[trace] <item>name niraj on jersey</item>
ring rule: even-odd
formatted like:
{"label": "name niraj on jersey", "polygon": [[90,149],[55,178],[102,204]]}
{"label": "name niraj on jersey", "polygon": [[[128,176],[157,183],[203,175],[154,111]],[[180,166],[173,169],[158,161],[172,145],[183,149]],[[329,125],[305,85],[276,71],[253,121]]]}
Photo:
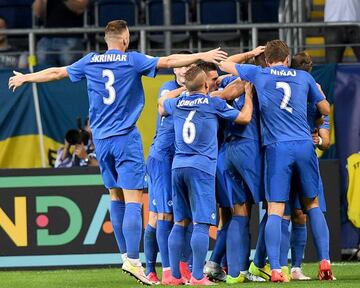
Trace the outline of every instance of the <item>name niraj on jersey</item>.
{"label": "name niraj on jersey", "polygon": [[209,104],[209,99],[204,97],[202,98],[197,98],[193,100],[186,100],[184,99],[180,101],[177,105],[177,107],[186,106],[193,106],[201,104]]}
{"label": "name niraj on jersey", "polygon": [[271,69],[270,72],[270,74],[280,76],[291,76],[295,77],[296,75],[296,71],[294,70],[281,70]]}
{"label": "name niraj on jersey", "polygon": [[122,62],[127,61],[127,55],[125,54],[104,54],[100,55],[95,55],[92,57],[90,62],[92,63],[107,62],[111,62],[120,61]]}

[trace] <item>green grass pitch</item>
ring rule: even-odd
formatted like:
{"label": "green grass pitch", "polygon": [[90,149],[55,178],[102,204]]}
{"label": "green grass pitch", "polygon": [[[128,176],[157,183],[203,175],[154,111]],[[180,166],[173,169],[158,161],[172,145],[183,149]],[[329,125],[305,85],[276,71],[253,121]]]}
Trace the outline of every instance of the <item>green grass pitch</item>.
{"label": "green grass pitch", "polygon": [[[105,288],[141,287],[141,285],[136,283],[131,277],[121,273],[119,268],[105,268],[101,269],[84,269],[62,270],[38,271],[0,271],[0,288],[7,288],[80,288],[85,287],[94,288],[98,287]],[[234,285],[234,286],[255,287],[268,287],[268,286],[285,288],[286,287],[300,287],[304,288],[311,287],[360,287],[360,263],[334,263],[332,267],[334,274],[337,278],[337,281],[328,281],[320,282],[317,280],[306,281],[306,282],[293,281],[289,283],[273,284],[268,282],[264,283],[246,283]],[[317,272],[317,264],[304,264],[303,268],[306,274],[315,279]],[[218,287],[226,287],[226,284],[219,284]]]}

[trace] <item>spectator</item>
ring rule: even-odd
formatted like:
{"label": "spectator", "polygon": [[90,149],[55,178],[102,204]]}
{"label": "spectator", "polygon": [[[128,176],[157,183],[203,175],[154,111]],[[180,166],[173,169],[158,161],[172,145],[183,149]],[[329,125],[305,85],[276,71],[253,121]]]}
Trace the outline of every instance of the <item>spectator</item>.
{"label": "spectator", "polygon": [[[99,166],[96,158],[95,149],[92,139],[92,135],[90,130],[89,121],[87,120],[84,130],[70,130],[66,133],[65,140],[65,145],[57,151],[57,155],[54,167],[57,168],[73,167],[94,166]],[[73,154],[71,152],[73,146]]]}
{"label": "spectator", "polygon": [[[335,47],[326,47],[326,57],[327,63],[334,63],[341,62],[342,60],[346,44],[348,44],[352,47],[358,61],[360,61],[360,46],[356,46],[355,44],[360,45],[360,27],[356,25],[353,26],[348,26],[330,27],[325,29],[325,41],[326,45],[330,45],[343,44],[343,46]],[[356,22],[357,25],[360,20],[360,0],[326,0],[325,7],[325,22],[331,23],[332,22]]]}
{"label": "spectator", "polygon": [[[35,16],[42,19],[45,28],[57,28],[82,27],[84,23],[84,11],[86,10],[89,0],[35,0],[33,4],[33,8]],[[59,66],[65,66],[72,63],[82,56],[79,52],[80,51],[84,50],[84,43],[81,35],[52,34],[42,37],[37,44],[38,58],[38,64],[42,65]]]}
{"label": "spectator", "polygon": [[[25,68],[27,65],[27,57],[26,53],[22,52],[18,52],[18,50],[14,48],[9,45],[7,35],[3,34],[0,34],[0,68]],[[7,29],[7,24],[5,18],[4,18],[0,16],[0,30]]]}

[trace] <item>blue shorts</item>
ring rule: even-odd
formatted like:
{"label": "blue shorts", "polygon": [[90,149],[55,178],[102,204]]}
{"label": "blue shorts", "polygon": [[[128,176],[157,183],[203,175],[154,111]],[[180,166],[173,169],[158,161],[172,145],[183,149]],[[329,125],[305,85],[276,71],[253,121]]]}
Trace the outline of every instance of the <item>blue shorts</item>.
{"label": "blue shorts", "polygon": [[[301,198],[300,193],[301,195],[301,189],[299,184],[298,179],[293,179],[291,186],[291,193],[290,199],[287,204],[285,210],[286,214],[284,215],[290,215],[294,209],[303,210],[305,214],[306,212],[301,202]],[[319,179],[318,192],[318,196],[319,206],[322,212],[325,213],[326,211],[326,204],[324,192],[323,185],[321,177]]]}
{"label": "blue shorts", "polygon": [[141,137],[136,127],[134,129],[127,134],[115,136],[103,139],[94,139],[95,150],[105,187],[109,189],[112,188],[119,188],[131,190],[140,190],[146,188],[147,186],[145,174],[145,167]]}
{"label": "blue shorts", "polygon": [[299,186],[301,189],[301,196],[307,198],[315,198],[319,193],[319,182],[320,176],[317,157],[315,152],[314,145],[311,140],[301,140],[297,141],[285,141],[267,145],[265,148],[265,186],[266,200],[270,202],[285,202],[289,200],[292,177],[295,172],[299,180]]}
{"label": "blue shorts", "polygon": [[221,147],[218,154],[216,174],[216,198],[217,202],[221,208],[232,208],[233,204],[232,203],[232,183],[231,178],[229,174],[225,169],[225,160],[226,148],[228,143],[224,142]]}
{"label": "blue shorts", "polygon": [[173,201],[174,221],[178,222],[187,219],[191,219],[193,222],[214,225],[216,225],[216,211],[215,188],[215,178],[214,176],[195,168],[187,167],[185,168],[176,168],[172,170],[172,174],[173,192],[172,191]]}
{"label": "blue shorts", "polygon": [[239,204],[247,202],[250,203],[258,203],[264,200],[263,169],[263,161],[260,142],[254,140],[242,138],[238,138],[229,142],[227,148],[225,165],[232,179],[235,183],[236,189],[233,189],[233,204]]}
{"label": "blue shorts", "polygon": [[147,170],[149,190],[149,210],[156,213],[173,213],[172,204],[173,206],[172,197],[171,175],[172,157],[165,158],[161,160],[149,156],[147,162],[146,168]]}

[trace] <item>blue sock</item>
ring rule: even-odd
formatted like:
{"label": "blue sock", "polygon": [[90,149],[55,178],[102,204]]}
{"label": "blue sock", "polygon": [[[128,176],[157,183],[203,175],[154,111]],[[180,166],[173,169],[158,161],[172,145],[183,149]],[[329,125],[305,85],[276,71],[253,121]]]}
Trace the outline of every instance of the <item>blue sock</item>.
{"label": "blue sock", "polygon": [[188,227],[186,229],[186,234],[185,239],[181,256],[181,262],[188,262],[190,256],[192,252],[190,243],[191,241],[193,229],[193,223],[190,223]]}
{"label": "blue sock", "polygon": [[189,253],[191,254],[189,255],[187,263],[188,263],[188,267],[189,271],[192,271],[193,261],[193,253]]}
{"label": "blue sock", "polygon": [[220,266],[222,267],[226,267],[227,268],[228,267],[226,253],[225,253],[221,260]]}
{"label": "blue sock", "polygon": [[330,259],[329,254],[329,232],[327,224],[323,213],[319,207],[316,207],[311,209],[307,211],[307,214],[309,218],[313,237],[315,245],[316,246],[319,260],[320,261],[325,259],[328,260]]}
{"label": "blue sock", "polygon": [[162,220],[158,220],[157,223],[157,227],[156,236],[159,247],[160,253],[161,254],[162,266],[163,268],[167,268],[170,267],[169,257],[168,240],[173,224],[171,221]]}
{"label": "blue sock", "polygon": [[125,212],[124,216],[123,225],[123,233],[126,241],[127,253],[128,258],[133,259],[139,259],[139,252],[140,244],[142,233],[142,207],[140,203],[131,203],[126,204]]}
{"label": "blue sock", "polygon": [[182,250],[185,239],[186,227],[181,226],[176,224],[174,224],[169,236],[168,241],[169,257],[172,276],[178,279],[180,279],[181,278],[180,267],[179,267]]}
{"label": "blue sock", "polygon": [[156,239],[156,233],[157,229],[148,224],[145,230],[144,237],[144,250],[146,262],[146,275],[147,275],[152,272],[156,272],[155,268],[157,255],[158,251],[158,245]]}
{"label": "blue sock", "polygon": [[259,268],[263,268],[266,264],[266,257],[267,257],[265,241],[265,228],[268,217],[268,213],[265,213],[259,225],[258,239],[257,241],[255,254],[253,263]]}
{"label": "blue sock", "polygon": [[282,219],[281,226],[281,237],[280,256],[280,263],[281,267],[286,266],[288,266],[288,254],[290,246],[290,235],[289,228],[290,220]]}
{"label": "blue sock", "polygon": [[125,211],[125,202],[112,200],[110,203],[110,218],[113,228],[116,240],[120,253],[122,254],[126,253],[126,244],[122,228]]}
{"label": "blue sock", "polygon": [[229,221],[221,228],[222,229],[217,231],[217,236],[214,248],[212,254],[209,260],[219,264],[220,264],[222,259],[226,253],[226,239],[227,231],[230,221]]}
{"label": "blue sock", "polygon": [[193,277],[198,280],[202,279],[204,277],[203,272],[204,264],[209,244],[209,224],[195,224],[193,230],[191,241],[191,244],[193,255],[192,278]]}
{"label": "blue sock", "polygon": [[228,228],[228,232],[226,242],[226,247],[227,253],[226,253],[228,265],[228,274],[233,277],[238,277],[241,271],[248,270],[249,264],[250,237],[249,230],[249,217],[245,216],[233,216],[231,220]]}
{"label": "blue sock", "polygon": [[292,267],[301,267],[301,265],[304,253],[307,240],[307,229],[306,224],[298,224],[292,223],[291,240],[291,259]]}
{"label": "blue sock", "polygon": [[272,214],[274,215],[269,215],[268,218],[265,228],[265,237],[266,249],[270,264],[271,269],[279,269],[281,268],[280,263],[280,256],[281,234],[281,225],[282,217]]}

